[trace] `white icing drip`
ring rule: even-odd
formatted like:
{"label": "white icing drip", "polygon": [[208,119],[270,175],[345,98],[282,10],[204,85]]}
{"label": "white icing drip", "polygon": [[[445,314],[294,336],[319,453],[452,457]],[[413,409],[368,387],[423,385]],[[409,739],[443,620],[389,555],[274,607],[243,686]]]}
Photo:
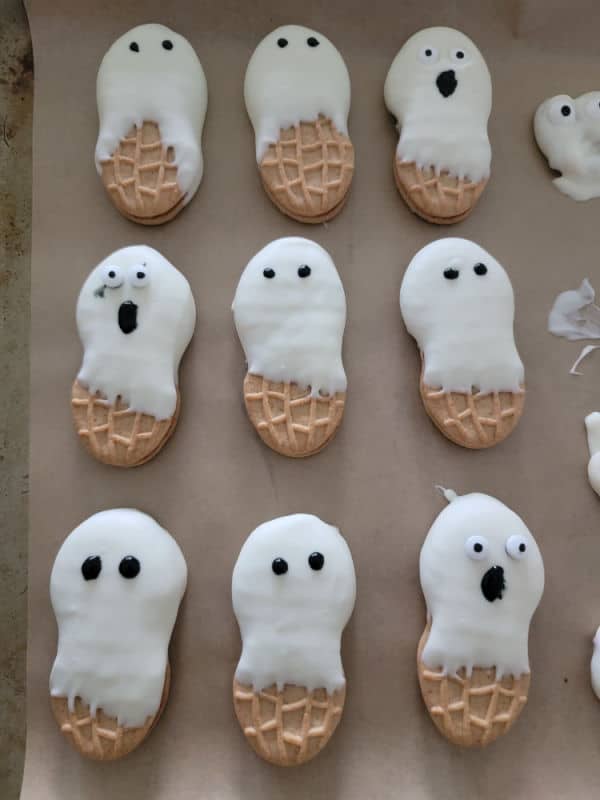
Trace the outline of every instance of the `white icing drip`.
{"label": "white icing drip", "polygon": [[[506,674],[518,675],[529,672],[528,637],[530,621],[542,595],[544,584],[544,569],[541,555],[533,537],[519,516],[495,498],[482,494],[475,493],[457,497],[437,516],[425,540],[420,554],[420,578],[432,627],[423,654],[423,662],[432,669],[442,668],[446,673],[453,674],[463,666],[469,672],[475,667],[496,667],[498,676]],[[493,566],[503,567],[506,585],[501,598],[491,602],[484,597],[481,587],[482,576]],[[522,536],[527,548],[525,557],[519,560],[511,558],[506,551],[507,540],[514,535]],[[477,560],[470,559],[465,551],[465,542],[472,536],[485,537],[485,550]]]}
{"label": "white icing drip", "polygon": [[[95,155],[97,171],[101,174],[101,163],[112,155],[122,137],[126,135],[133,125],[140,127],[145,120],[158,124],[163,143],[174,148],[178,184],[185,197],[184,203],[189,202],[201,182],[203,171],[201,140],[207,105],[207,85],[203,69],[194,50],[186,39],[163,25],[147,24],[132,29],[119,38],[106,53],[100,66],[97,79],[97,100],[100,126]],[[163,40],[171,41],[174,47],[167,51],[162,45]],[[139,52],[132,52],[129,47],[132,42],[138,43]]]}
{"label": "white icing drip", "polygon": [[582,281],[578,289],[565,291],[558,295],[549,314],[548,321],[548,329],[551,334],[572,340],[600,338],[600,308],[595,303],[595,291],[587,278]]}
{"label": "white icing drip", "polygon": [[[416,254],[406,270],[400,292],[401,312],[408,331],[416,340],[424,358],[424,380],[426,385],[450,391],[469,392],[476,386],[483,392],[496,391],[518,391],[524,382],[524,369],[515,345],[513,332],[514,298],[510,280],[501,265],[479,245],[465,239],[445,238],[430,243]],[[487,267],[486,275],[476,275],[473,267],[481,262]],[[460,272],[455,279],[444,278],[444,272],[449,269]]]}
{"label": "white icing drip", "polygon": [[591,486],[598,495],[600,495],[600,412],[593,412],[586,416],[585,420],[590,458],[587,469],[589,482]]}
{"label": "white icing drip", "polygon": [[[353,610],[355,599],[355,574],[350,550],[337,528],[326,524],[313,515],[297,514],[275,519],[259,526],[244,543],[233,572],[232,583],[233,608],[238,621],[243,642],[243,649],[236,671],[236,679],[244,684],[251,684],[256,692],[275,683],[281,689],[286,683],[305,687],[309,690],[324,688],[330,693],[346,685],[340,652],[341,634]],[[309,567],[308,558],[313,553],[321,553],[324,557],[323,568],[317,571]],[[289,567],[286,573],[278,575],[273,572],[272,563],[275,558],[283,558]]]}
{"label": "white icing drip", "polygon": [[[83,361],[77,379],[92,395],[98,391],[112,404],[118,396],[132,409],[162,419],[172,417],[176,407],[179,362],[191,338],[195,326],[196,310],[189,283],[181,273],[154,249],[141,245],[124,248],[113,253],[94,269],[84,284],[77,303],[77,324],[84,351]],[[137,328],[126,335],[119,325],[119,308],[128,301],[137,305]],[[114,288],[106,287],[107,271],[114,271],[122,284]],[[147,285],[136,286],[136,275],[139,268],[148,275]]]}
{"label": "white icing drip", "polygon": [[554,179],[555,186],[562,192],[577,201],[583,201],[600,196],[600,91],[586,93],[573,100],[569,95],[559,95],[543,101],[536,111],[534,119],[534,132],[538,146],[547,159],[551,168],[562,173],[560,177]]}
{"label": "white icing drip", "polygon": [[[491,150],[487,132],[487,124],[491,109],[492,89],[489,71],[481,54],[473,42],[461,32],[449,28],[435,27],[420,31],[409,38],[394,59],[385,81],[384,95],[387,108],[396,118],[400,136],[396,154],[403,161],[416,163],[420,168],[433,167],[437,173],[446,170],[452,174],[476,182],[488,177],[490,172]],[[438,75],[453,71],[456,87],[450,96],[444,97],[437,85]],[[456,57],[457,52],[463,52],[463,58]]]}
{"label": "white icing drip", "polygon": [[[50,677],[50,692],[53,697],[66,697],[71,711],[77,696],[89,706],[93,716],[99,708],[126,727],[141,727],[148,717],[155,715],[160,705],[168,657],[168,646],[180,602],[186,587],[187,569],[182,552],[174,539],[149,516],[133,509],[115,509],[97,513],[78,526],[66,539],[58,552],[52,571],[50,583],[51,600],[58,626],[58,649]],[[100,556],[102,568],[96,580],[84,580],[81,564],[90,556]],[[126,579],[119,572],[119,564],[126,555],[137,558],[141,567],[137,577]]]}
{"label": "white icing drip", "polygon": [[[268,146],[279,139],[281,129],[303,122],[315,121],[321,113],[330,118],[341,133],[348,135],[347,120],[350,107],[350,80],[347,68],[338,50],[324,35],[311,29],[296,25],[288,25],[275,29],[260,42],[249,61],[244,81],[244,96],[247,110],[255,132],[257,163],[261,163]],[[320,43],[312,48],[306,42],[312,36]],[[288,44],[281,48],[277,42],[284,38]]]}
{"label": "white icing drip", "polygon": [[591,661],[591,682],[593,690],[598,699],[600,699],[600,628],[598,628],[594,637],[593,644],[593,653]]}
{"label": "white icing drip", "polygon": [[[346,391],[347,382],[342,360],[342,340],[346,316],[345,293],[339,276],[330,255],[315,242],[298,237],[289,237],[273,241],[251,259],[241,276],[232,306],[236,328],[246,356],[249,372],[274,381],[292,381],[303,387],[310,386],[313,395]],[[306,264],[312,270],[308,277],[300,278],[297,269]],[[276,274],[270,280],[262,274],[265,269],[272,269]]]}

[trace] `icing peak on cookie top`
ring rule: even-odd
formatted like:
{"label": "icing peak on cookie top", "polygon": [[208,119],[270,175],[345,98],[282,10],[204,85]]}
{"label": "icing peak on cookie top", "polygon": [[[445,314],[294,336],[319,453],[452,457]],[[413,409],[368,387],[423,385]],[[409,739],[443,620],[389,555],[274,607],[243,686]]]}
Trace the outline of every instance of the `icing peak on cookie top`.
{"label": "icing peak on cookie top", "polygon": [[144,121],[154,122],[159,125],[162,142],[167,146],[174,148],[178,183],[186,202],[190,200],[201,181],[203,170],[201,139],[207,106],[207,83],[202,66],[193,48],[183,36],[160,24],[145,24],[132,29],[119,38],[109,49],[102,60],[97,77],[97,100],[100,126],[95,155],[97,171],[101,174],[101,162],[111,157],[120,141],[135,124],[139,129]]}
{"label": "icing peak on cookie top", "polygon": [[341,55],[327,37],[311,29],[296,25],[286,25],[278,28],[266,36],[256,48],[247,67],[244,85],[244,96],[247,110],[255,131],[257,163],[261,162],[269,145],[277,142],[281,129],[302,122],[313,122],[321,114],[331,118],[338,131],[347,135],[347,121],[350,105],[350,80],[347,68]]}
{"label": "icing peak on cookie top", "polygon": [[177,403],[177,373],[180,360],[192,336],[196,318],[195,304],[189,284],[185,277],[157,251],[143,244],[117,250],[98,265],[91,273],[82,287],[77,304],[77,324],[84,351],[83,361],[77,379],[92,395],[98,391],[113,405],[119,395],[131,409],[162,419],[172,417]]}
{"label": "icing peak on cookie top", "polygon": [[541,555],[534,538],[520,517],[498,500],[485,494],[474,493],[455,497],[435,520],[424,542],[420,557],[420,578],[432,627],[423,652],[423,662],[432,669],[441,668],[451,675],[464,666],[469,674],[474,667],[488,668],[496,667],[498,678],[505,674],[518,675],[529,672],[528,637],[530,621],[542,595],[544,584],[544,569]]}
{"label": "icing peak on cookie top", "polygon": [[66,697],[71,711],[77,696],[89,706],[93,717],[99,708],[126,727],[140,727],[158,711],[164,686],[169,641],[187,579],[187,569],[184,557],[174,539],[149,516],[133,509],[114,509],[95,514],[80,525],[68,536],[59,550],[51,573],[50,592],[59,632],[58,651],[50,676],[50,689],[52,697]]}
{"label": "icing peak on cookie top", "polygon": [[241,276],[232,305],[236,327],[246,356],[249,373],[262,376],[270,380],[294,382],[303,387],[310,386],[313,394],[332,394],[346,390],[347,381],[342,361],[342,340],[346,317],[346,303],[344,290],[336,268],[329,254],[315,242],[299,237],[289,237],[273,241],[251,259]]}
{"label": "icing peak on cookie top", "polygon": [[524,369],[515,345],[513,332],[514,300],[512,285],[503,267],[487,252],[474,242],[459,238],[446,238],[432,242],[419,251],[408,266],[401,285],[400,296],[401,312],[408,331],[416,340],[424,358],[423,379],[426,385],[446,391],[470,392],[474,386],[484,393],[495,391],[519,391],[524,381]]}
{"label": "icing peak on cookie top", "polygon": [[387,108],[397,118],[400,135],[397,150],[398,157],[403,161],[416,163],[420,169],[432,167],[438,172],[445,170],[460,178],[467,178],[476,183],[490,175],[491,150],[487,132],[487,123],[491,109],[492,91],[490,74],[482,55],[474,43],[462,32],[446,27],[433,27],[418,32],[409,38],[393,61],[385,82],[384,95]]}
{"label": "icing peak on cookie top", "polygon": [[286,683],[305,687],[310,691],[319,687],[331,692],[344,687],[345,680],[340,653],[341,634],[353,610],[355,598],[355,574],[350,550],[337,528],[322,522],[316,515],[296,514],[275,519],[259,526],[248,538],[242,548],[233,572],[232,583],[232,598],[243,641],[243,649],[236,673],[236,679],[244,684],[251,684],[256,692],[275,683],[281,690]]}
{"label": "icing peak on cookie top", "polygon": [[574,99],[566,95],[557,95],[542,102],[536,112],[534,119],[534,130],[537,143],[552,169],[559,171],[563,174],[554,180],[555,185],[564,193],[576,200],[582,201],[600,196],[600,91],[594,91],[582,95]]}

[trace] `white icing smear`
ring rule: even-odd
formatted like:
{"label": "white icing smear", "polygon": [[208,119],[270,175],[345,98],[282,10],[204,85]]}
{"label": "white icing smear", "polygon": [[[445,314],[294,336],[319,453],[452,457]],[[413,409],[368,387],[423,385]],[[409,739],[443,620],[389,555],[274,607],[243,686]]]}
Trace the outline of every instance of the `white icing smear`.
{"label": "white icing smear", "polygon": [[424,383],[432,387],[440,387],[445,391],[470,392],[475,386],[483,392],[498,391],[519,391],[524,381],[524,369],[515,344],[513,331],[514,309],[513,289],[505,270],[491,255],[478,245],[465,239],[445,238],[430,243],[417,253],[407,268],[400,290],[400,308],[407,330],[416,340],[424,358]]}
{"label": "white icing smear", "polygon": [[578,289],[568,290],[558,295],[549,314],[548,321],[548,329],[551,334],[572,340],[600,338],[600,308],[595,303],[595,291],[587,278],[582,281]]}
{"label": "white icing smear", "polygon": [[247,67],[244,85],[244,96],[247,110],[255,132],[257,162],[260,164],[270,144],[276,143],[280,135],[280,130],[302,122],[313,122],[321,114],[331,118],[338,131],[348,136],[347,122],[351,91],[348,71],[341,55],[332,43],[322,33],[297,25],[287,25],[278,28],[266,36],[256,48]]}
{"label": "white icing smear", "polygon": [[593,690],[598,699],[600,699],[600,627],[596,632],[593,642],[593,654],[591,662],[591,682]]}
{"label": "white icing smear", "polygon": [[347,381],[342,361],[342,341],[346,317],[346,303],[344,290],[336,268],[329,254],[315,242],[297,236],[274,240],[252,258],[240,278],[232,306],[236,328],[246,356],[249,373],[259,375],[273,381],[292,381],[303,387],[310,386],[313,395],[346,391]]}
{"label": "white icing smear", "polygon": [[[51,600],[58,626],[58,649],[50,677],[50,692],[53,697],[66,697],[71,711],[77,696],[89,706],[94,717],[99,708],[126,727],[140,727],[159,710],[168,659],[168,646],[187,578],[187,567],[182,553],[174,539],[149,516],[133,509],[115,509],[97,513],[78,526],[65,540],[58,553],[52,571],[50,583]],[[140,571],[133,577],[124,577],[119,569],[126,557],[137,559]],[[96,577],[88,571],[85,580],[81,565],[89,558],[99,558],[100,569]]]}
{"label": "white icing smear", "polygon": [[590,457],[587,470],[589,483],[596,493],[600,496],[600,412],[593,412],[586,416],[585,421]]}
{"label": "white icing smear", "polygon": [[[350,550],[338,529],[309,514],[297,514],[275,519],[259,526],[248,538],[242,548],[233,572],[232,583],[233,608],[238,621],[244,646],[236,672],[236,679],[242,683],[252,685],[256,692],[275,683],[281,690],[286,683],[313,689],[324,688],[330,693],[345,686],[345,679],[340,652],[341,634],[353,610],[355,599],[355,572]],[[276,574],[273,568],[276,558],[285,561],[287,571]],[[308,561],[312,555],[313,564],[322,564],[320,569],[313,569]],[[322,562],[313,557],[320,554]]]}
{"label": "white icing smear", "polygon": [[100,174],[102,161],[111,157],[121,138],[127,134],[133,125],[140,127],[145,120],[158,123],[163,143],[174,148],[178,184],[188,203],[202,180],[203,164],[201,140],[207,105],[207,84],[202,66],[194,50],[186,39],[163,25],[147,24],[133,28],[118,39],[109,49],[102,60],[97,77],[97,101],[100,126],[95,155],[96,167]]}
{"label": "white icing smear", "polygon": [[394,59],[385,81],[384,96],[387,108],[396,118],[400,136],[396,154],[402,161],[415,162],[420,168],[433,167],[438,173],[446,169],[450,174],[476,182],[488,177],[490,172],[491,152],[487,129],[492,100],[492,88],[490,74],[484,59],[474,43],[460,31],[442,27],[435,27],[419,31],[409,38]]}
{"label": "white icing smear", "polygon": [[99,392],[112,404],[120,397],[131,409],[162,419],[172,417],[176,407],[179,362],[193,334],[196,317],[195,305],[189,284],[185,277],[156,250],[142,245],[124,248],[113,253],[94,269],[82,287],[77,304],[77,324],[84,351],[83,361],[77,379],[92,394]]}
{"label": "white icing smear", "polygon": [[[441,669],[452,675],[463,666],[470,672],[475,667],[496,667],[498,675],[511,674],[516,676],[529,672],[528,637],[530,621],[542,595],[544,584],[543,561],[535,540],[519,516],[498,500],[487,495],[475,493],[454,498],[435,520],[424,542],[420,557],[420,579],[431,623],[431,630],[423,654],[423,662],[432,669]],[[502,568],[505,585],[499,598],[487,599],[483,592],[484,577],[492,568]]]}
{"label": "white icing smear", "polygon": [[600,348],[600,345],[586,345],[582,350],[580,354],[574,363],[570,370],[570,374],[575,375],[582,375],[583,373],[578,370],[578,368],[582,361],[594,351]]}
{"label": "white icing smear", "polygon": [[536,111],[534,119],[534,132],[538,146],[547,159],[551,168],[562,173],[560,177],[554,179],[553,183],[562,192],[577,201],[583,201],[600,196],[600,91],[594,91],[582,95],[574,99],[567,95],[557,95],[542,102]]}

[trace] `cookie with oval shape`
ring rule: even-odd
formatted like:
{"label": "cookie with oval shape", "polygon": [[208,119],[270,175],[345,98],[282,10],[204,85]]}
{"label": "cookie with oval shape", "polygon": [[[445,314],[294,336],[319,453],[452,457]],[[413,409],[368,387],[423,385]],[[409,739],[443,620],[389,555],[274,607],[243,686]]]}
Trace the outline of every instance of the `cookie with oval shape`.
{"label": "cookie with oval shape", "polygon": [[77,324],[84,351],[82,364],[72,388],[71,406],[76,431],[80,440],[91,454],[100,461],[113,466],[130,467],[144,464],[160,451],[175,429],[181,404],[178,383],[179,363],[194,331],[196,316],[195,303],[188,280],[155,249],[141,245],[121,249],[104,259],[91,273],[82,287],[77,304]]}
{"label": "cookie with oval shape", "polygon": [[340,722],[345,702],[346,682],[340,654],[341,635],[354,607],[356,588],[354,566],[349,548],[338,529],[309,514],[294,514],[266,522],[252,532],[241,549],[232,577],[232,600],[242,639],[242,651],[233,682],[233,699],[236,716],[249,744],[260,757],[278,766],[296,766],[311,760],[325,747]]}
{"label": "cookie with oval shape", "polygon": [[454,443],[470,449],[488,448],[501,442],[514,430],[522,415],[525,399],[524,368],[515,344],[513,329],[514,315],[514,293],[509,277],[499,262],[480,246],[466,239],[446,238],[429,243],[415,255],[405,272],[400,291],[400,308],[408,332],[416,339],[421,355],[420,393],[425,409],[437,428]]}
{"label": "cookie with oval shape", "polygon": [[351,91],[348,71],[341,55],[329,39],[319,32],[297,25],[287,25],[278,28],[267,35],[256,48],[245,71],[244,94],[246,107],[255,132],[257,163],[264,190],[279,210],[299,222],[316,223],[327,221],[338,214],[346,201],[354,172],[354,149],[348,133],[348,118]]}
{"label": "cookie with oval shape", "polygon": [[497,499],[485,494],[475,493],[459,496],[451,490],[442,490],[449,504],[436,518],[422,546],[420,557],[420,579],[427,610],[427,622],[417,650],[417,670],[423,700],[437,729],[453,744],[468,747],[484,747],[507,733],[520,715],[527,700],[530,684],[528,641],[530,622],[542,596],[544,585],[544,565],[536,541],[521,518]]}
{"label": "cookie with oval shape", "polygon": [[487,131],[487,125],[492,103],[492,86],[488,68],[482,55],[474,43],[462,32],[447,27],[433,27],[419,31],[409,38],[394,59],[385,81],[384,94],[386,106],[396,121],[399,137],[393,164],[394,176],[398,190],[411,210],[427,221],[438,224],[449,224],[459,222],[471,213],[486,186],[490,175],[491,149]]}
{"label": "cookie with oval shape", "polygon": [[154,728],[167,702],[171,677],[168,659],[168,646],[187,579],[187,568],[183,554],[172,536],[147,515],[132,509],[114,509],[97,513],[78,526],[63,543],[54,562],[50,583],[51,600],[58,626],[58,648],[50,677],[51,706],[59,729],[79,753],[94,760],[109,761],[123,757],[140,745]]}
{"label": "cookie with oval shape", "polygon": [[315,242],[297,236],[274,240],[252,258],[242,273],[232,305],[235,324],[247,360],[247,372],[243,388],[245,405],[250,420],[264,443],[280,454],[295,458],[313,455],[323,449],[333,438],[341,423],[346,399],[347,380],[342,360],[342,341],[346,316],[346,301],[342,283],[330,255]]}
{"label": "cookie with oval shape", "polygon": [[146,225],[162,224],[177,215],[193,197],[199,186],[203,175],[202,133],[207,107],[207,83],[202,66],[193,48],[184,37],[162,25],[146,24],[135,27],[120,37],[109,49],[102,60],[97,77],[97,95],[99,130],[95,153],[96,167],[112,203],[129,220]]}

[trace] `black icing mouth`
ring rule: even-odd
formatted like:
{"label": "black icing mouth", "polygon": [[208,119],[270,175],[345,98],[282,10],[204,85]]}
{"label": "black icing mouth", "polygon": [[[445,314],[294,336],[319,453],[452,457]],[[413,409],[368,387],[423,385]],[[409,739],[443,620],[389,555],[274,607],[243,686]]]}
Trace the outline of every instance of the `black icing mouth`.
{"label": "black icing mouth", "polygon": [[137,318],[138,306],[131,301],[125,301],[119,306],[118,313],[118,321],[119,327],[124,334],[131,334],[137,327]]}
{"label": "black icing mouth", "polygon": [[486,600],[493,602],[497,599],[502,599],[502,592],[506,589],[506,585],[504,577],[504,569],[500,566],[492,566],[483,576],[481,583],[481,590]]}
{"label": "black icing mouth", "polygon": [[436,83],[438,89],[444,98],[451,96],[455,91],[458,85],[455,72],[454,70],[447,70],[442,72],[437,76]]}

